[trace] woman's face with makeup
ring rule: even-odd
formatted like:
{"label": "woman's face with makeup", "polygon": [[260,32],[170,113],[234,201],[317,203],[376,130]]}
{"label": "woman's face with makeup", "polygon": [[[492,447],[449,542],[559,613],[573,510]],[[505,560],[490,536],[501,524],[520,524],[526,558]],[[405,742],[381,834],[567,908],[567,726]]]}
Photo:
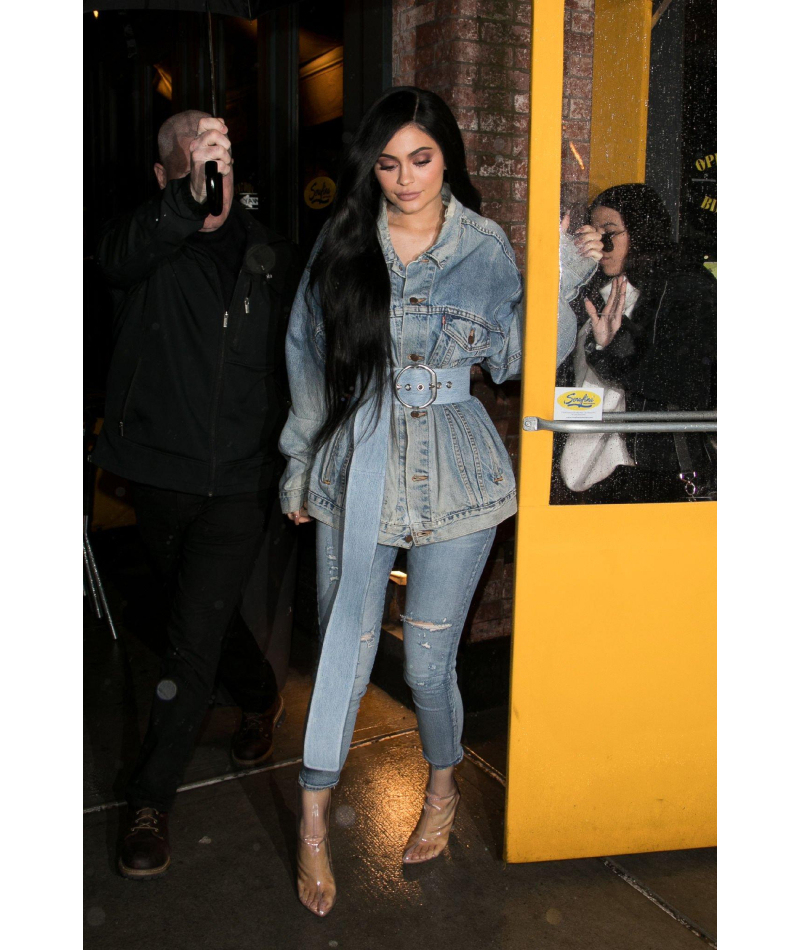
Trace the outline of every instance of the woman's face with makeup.
{"label": "woman's face with makeup", "polygon": [[439,200],[445,168],[443,154],[439,146],[429,134],[414,124],[408,124],[399,130],[386,145],[374,168],[376,177],[385,197],[396,210],[404,214],[414,214],[420,212],[432,202]]}

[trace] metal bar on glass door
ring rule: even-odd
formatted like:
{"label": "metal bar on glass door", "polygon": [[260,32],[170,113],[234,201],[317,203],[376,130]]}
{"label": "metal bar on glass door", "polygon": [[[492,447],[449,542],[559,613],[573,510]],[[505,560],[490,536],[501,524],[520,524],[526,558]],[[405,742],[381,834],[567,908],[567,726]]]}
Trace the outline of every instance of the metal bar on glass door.
{"label": "metal bar on glass door", "polygon": [[606,413],[603,421],[567,420],[549,420],[534,416],[526,416],[523,421],[523,431],[537,431],[542,430],[566,433],[634,433],[717,432],[716,411],[683,412],[630,412]]}

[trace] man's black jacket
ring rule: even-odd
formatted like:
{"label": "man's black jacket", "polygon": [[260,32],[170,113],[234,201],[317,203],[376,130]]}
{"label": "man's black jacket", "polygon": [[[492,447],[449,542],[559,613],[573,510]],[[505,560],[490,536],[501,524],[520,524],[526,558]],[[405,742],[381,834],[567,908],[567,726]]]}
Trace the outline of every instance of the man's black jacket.
{"label": "man's black jacket", "polygon": [[230,305],[226,305],[215,265],[199,244],[187,240],[200,229],[204,215],[189,193],[188,178],[170,181],[162,192],[104,233],[96,255],[101,270],[112,289],[115,305],[115,343],[108,381],[104,424],[92,460],[99,466],[127,478],[165,489],[209,495],[249,492],[272,485],[284,465],[276,447],[289,402],[284,363],[284,341],[289,312],[300,273],[294,246],[259,223],[234,200],[230,214],[239,216],[246,230],[246,250]]}

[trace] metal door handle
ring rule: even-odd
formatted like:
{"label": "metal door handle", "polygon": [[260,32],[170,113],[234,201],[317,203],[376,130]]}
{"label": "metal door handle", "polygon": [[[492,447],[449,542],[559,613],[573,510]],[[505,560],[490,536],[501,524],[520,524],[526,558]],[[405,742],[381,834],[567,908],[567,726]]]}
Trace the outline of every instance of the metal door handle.
{"label": "metal door handle", "polygon": [[523,420],[523,431],[542,430],[569,433],[625,433],[650,432],[663,433],[686,432],[717,432],[716,411],[672,411],[670,412],[606,412],[603,421],[556,421],[533,416],[526,416]]}

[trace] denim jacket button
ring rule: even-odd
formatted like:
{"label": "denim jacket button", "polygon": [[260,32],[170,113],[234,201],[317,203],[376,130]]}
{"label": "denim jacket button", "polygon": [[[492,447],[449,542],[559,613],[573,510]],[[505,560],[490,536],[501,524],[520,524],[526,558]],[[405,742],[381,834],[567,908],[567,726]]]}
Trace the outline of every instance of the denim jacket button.
{"label": "denim jacket button", "polygon": [[422,356],[418,354],[411,354],[410,356],[410,360],[414,362],[416,362],[422,360]]}
{"label": "denim jacket button", "polygon": [[410,533],[404,537],[404,541],[408,543],[412,542],[413,541],[413,537]]}
{"label": "denim jacket button", "polygon": [[414,304],[420,304],[424,302],[426,298],[424,297],[410,297],[409,299],[409,303]]}

